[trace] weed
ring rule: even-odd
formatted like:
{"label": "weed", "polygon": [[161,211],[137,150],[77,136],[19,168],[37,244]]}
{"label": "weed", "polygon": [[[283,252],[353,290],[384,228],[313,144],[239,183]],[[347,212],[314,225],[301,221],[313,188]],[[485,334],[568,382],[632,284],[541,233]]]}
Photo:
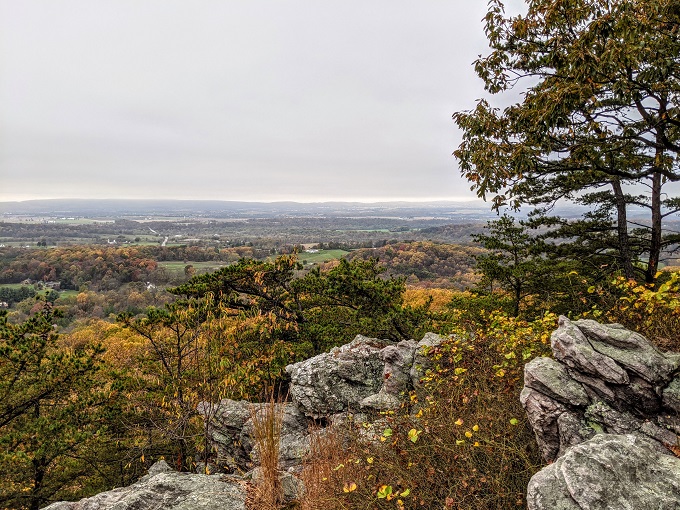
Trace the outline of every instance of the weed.
{"label": "weed", "polygon": [[279,475],[279,461],[281,432],[283,419],[284,404],[277,401],[272,392],[268,402],[259,409],[252,407],[251,414],[255,444],[259,452],[260,468],[260,473],[256,480],[252,498],[252,508],[259,510],[276,510],[282,507],[283,499],[283,490]]}
{"label": "weed", "polygon": [[336,497],[334,488],[341,488],[346,495],[355,491],[357,487],[356,481],[353,480],[352,463],[345,448],[347,440],[344,434],[345,430],[337,427],[328,427],[324,429],[315,428],[311,430],[310,441],[310,452],[303,461],[303,469],[300,476],[304,488],[304,492],[299,502],[299,510],[339,510],[348,508],[344,502]]}

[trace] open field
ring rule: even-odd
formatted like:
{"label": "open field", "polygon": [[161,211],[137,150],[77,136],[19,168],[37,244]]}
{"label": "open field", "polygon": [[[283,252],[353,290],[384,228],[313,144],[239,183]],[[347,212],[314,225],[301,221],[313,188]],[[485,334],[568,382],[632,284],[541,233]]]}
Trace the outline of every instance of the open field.
{"label": "open field", "polygon": [[319,263],[326,262],[330,260],[341,258],[350,252],[338,249],[333,250],[320,250],[316,253],[303,252],[297,255],[300,261],[305,261],[309,264],[314,264]]}
{"label": "open field", "polygon": [[158,265],[175,274],[184,274],[184,270],[187,265],[192,265],[197,273],[214,271],[229,264],[217,261],[198,262],[188,261],[159,261]]}

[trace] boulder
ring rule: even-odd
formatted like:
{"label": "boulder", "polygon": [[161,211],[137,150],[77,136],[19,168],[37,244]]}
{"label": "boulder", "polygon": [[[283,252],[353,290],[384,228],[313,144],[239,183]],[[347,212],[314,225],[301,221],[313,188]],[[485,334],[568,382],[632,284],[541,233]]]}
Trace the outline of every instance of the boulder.
{"label": "boulder", "polygon": [[591,320],[572,321],[560,316],[559,327],[551,336],[551,346],[556,359],[538,358],[525,365],[524,386],[520,399],[526,411],[544,459],[550,463],[561,456],[571,447],[589,439],[596,433],[631,434],[652,439],[659,448],[669,448],[678,444],[678,414],[680,406],[680,355],[671,353],[662,353],[642,336],[617,324],[603,325]]}
{"label": "boulder", "polygon": [[[198,408],[207,424],[207,433],[215,454],[214,461],[219,468],[223,467],[231,471],[246,471],[259,462],[259,454],[256,444],[252,416],[267,411],[270,404],[224,399],[216,404],[201,403]],[[309,429],[313,422],[308,418],[292,403],[276,404],[274,413],[280,413],[282,421],[280,444],[280,464],[283,469],[298,464],[309,450]]]}
{"label": "boulder", "polygon": [[[299,465],[310,446],[310,430],[323,426],[347,425],[347,416],[353,416],[351,422],[366,421],[372,412],[394,409],[400,406],[406,393],[419,385],[422,377],[432,366],[428,354],[443,343],[447,338],[428,332],[421,341],[409,340],[395,342],[357,335],[352,342],[309,359],[285,367],[291,378],[289,393],[292,401],[282,405],[283,416],[280,464],[283,470]],[[261,412],[268,404],[225,399],[217,403],[201,403],[197,409],[204,419],[211,448],[215,455],[213,468],[234,472],[247,472],[258,464],[259,456],[253,435],[252,414]]]}
{"label": "boulder", "polygon": [[352,342],[304,361],[287,366],[286,371],[291,376],[290,396],[292,400],[303,413],[309,417],[318,419],[351,409],[358,409],[362,400],[378,392],[382,388],[385,363],[381,357],[381,350],[393,343],[358,335]]}
{"label": "boulder", "polygon": [[242,483],[236,478],[223,475],[209,475],[174,472],[162,461],[150,467],[149,474],[130,486],[115,489],[75,502],[58,502],[47,506],[44,510],[153,510],[161,508],[172,510],[246,510],[246,490]]}
{"label": "boulder", "polygon": [[598,434],[591,439],[570,448],[556,461],[533,476],[528,485],[527,502],[529,510],[603,510],[640,509],[673,510],[680,508],[680,459],[666,453],[660,453],[653,441],[639,436],[625,435]]}
{"label": "boulder", "polygon": [[413,387],[417,388],[422,386],[421,381],[422,377],[432,368],[432,361],[428,354],[434,349],[440,346],[447,338],[430,332],[425,334],[422,340],[419,341],[416,346],[413,363],[409,373]]}

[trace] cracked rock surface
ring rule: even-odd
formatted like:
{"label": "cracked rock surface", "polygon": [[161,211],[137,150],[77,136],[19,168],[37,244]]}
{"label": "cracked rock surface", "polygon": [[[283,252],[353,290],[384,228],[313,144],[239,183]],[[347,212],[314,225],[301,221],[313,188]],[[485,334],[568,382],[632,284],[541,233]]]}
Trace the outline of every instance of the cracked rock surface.
{"label": "cracked rock surface", "polygon": [[604,325],[590,320],[571,321],[561,316],[558,328],[550,339],[555,359],[537,358],[526,365],[521,400],[543,456],[550,464],[532,477],[527,490],[527,502],[529,510],[591,510],[648,509],[663,510],[680,509],[680,459],[672,453],[680,452],[680,354],[661,352],[642,336],[617,324]]}
{"label": "cracked rock surface", "polygon": [[[394,409],[400,406],[404,393],[419,385],[421,379],[432,366],[426,354],[440,345],[447,338],[428,332],[421,341],[407,340],[398,343],[358,335],[349,343],[304,361],[287,366],[286,370],[291,378],[289,394],[292,402],[283,403],[283,417],[280,464],[286,469],[296,467],[309,450],[311,425],[337,423],[341,414],[349,413],[356,417],[361,413]],[[201,403],[197,409],[207,423],[208,437],[217,456],[216,463],[228,471],[246,471],[258,464],[258,453],[254,443],[251,413],[260,411],[269,404],[225,399],[217,403]]]}
{"label": "cracked rock surface", "polygon": [[556,359],[536,358],[525,366],[524,387],[520,399],[526,411],[544,459],[549,462],[556,460],[570,447],[588,440],[597,433],[631,434],[652,439],[660,449],[677,445],[680,432],[680,355],[673,353],[662,353],[644,337],[617,324],[603,325],[591,320],[573,321],[561,316],[558,329],[551,336],[551,346]]}
{"label": "cracked rock surface", "polygon": [[182,510],[246,510],[246,490],[235,478],[222,475],[206,475],[175,472],[162,460],[150,467],[149,474],[132,485],[103,492],[77,502],[57,502],[48,506],[43,510],[153,510],[157,509]]}
{"label": "cracked rock surface", "polygon": [[659,452],[651,440],[633,435],[598,434],[590,440],[570,448],[564,455],[532,477],[528,485],[527,502],[529,510],[614,510],[631,509],[677,510],[680,506],[680,458]]}

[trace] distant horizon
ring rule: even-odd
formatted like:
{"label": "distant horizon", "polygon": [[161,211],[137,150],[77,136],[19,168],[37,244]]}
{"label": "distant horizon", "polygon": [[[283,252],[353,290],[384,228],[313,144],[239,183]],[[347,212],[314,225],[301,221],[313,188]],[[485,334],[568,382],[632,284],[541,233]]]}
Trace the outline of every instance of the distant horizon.
{"label": "distant horizon", "polygon": [[65,196],[63,197],[0,198],[0,203],[16,203],[72,200],[73,201],[134,201],[138,202],[165,201],[206,202],[260,203],[265,204],[288,203],[313,204],[340,203],[378,204],[387,203],[401,203],[401,202],[418,204],[439,203],[445,202],[466,203],[477,202],[482,205],[488,202],[476,197],[429,197],[425,198],[413,197],[397,197],[393,198],[371,197],[367,198],[355,197],[349,197],[328,199],[320,197],[316,198],[306,198],[298,197],[292,198],[258,199],[254,198],[234,199],[206,198],[199,198],[153,197],[118,197],[96,198],[74,197]]}

